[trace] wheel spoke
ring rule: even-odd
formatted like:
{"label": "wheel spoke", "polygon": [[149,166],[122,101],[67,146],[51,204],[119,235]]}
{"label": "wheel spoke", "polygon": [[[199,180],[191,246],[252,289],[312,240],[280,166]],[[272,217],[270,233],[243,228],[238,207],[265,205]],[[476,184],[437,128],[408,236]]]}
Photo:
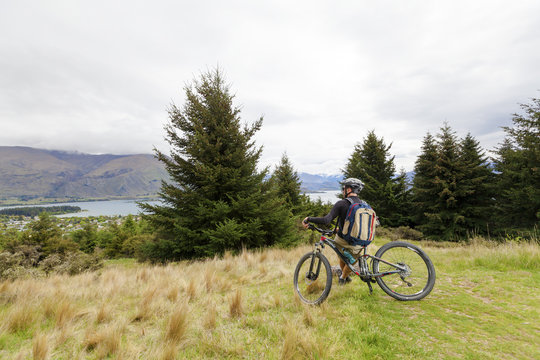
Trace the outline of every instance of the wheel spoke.
{"label": "wheel spoke", "polygon": [[[377,279],[377,281],[383,290],[392,296],[401,300],[414,300],[422,298],[430,292],[433,286],[435,273],[430,260],[421,250],[411,245],[404,243],[390,243],[384,249],[382,248],[379,257],[387,262],[398,265],[401,269],[398,273],[385,276]],[[383,273],[386,272],[395,271],[397,267],[375,260],[374,263],[374,271]]]}

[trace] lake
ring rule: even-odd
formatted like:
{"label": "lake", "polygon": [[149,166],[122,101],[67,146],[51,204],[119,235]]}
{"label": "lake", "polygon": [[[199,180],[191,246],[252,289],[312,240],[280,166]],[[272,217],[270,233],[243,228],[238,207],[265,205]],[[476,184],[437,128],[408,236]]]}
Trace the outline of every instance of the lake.
{"label": "lake", "polygon": [[[79,217],[102,216],[119,216],[136,215],[141,213],[141,209],[137,206],[137,200],[109,200],[105,201],[98,201],[78,202],[60,203],[36,205],[23,205],[4,207],[0,207],[0,209],[20,207],[41,206],[77,206],[81,208],[83,212],[58,215],[58,217]],[[320,199],[324,202],[328,202],[333,203],[337,201],[336,195],[340,190],[331,190],[333,191],[328,191],[313,193],[306,193],[310,198],[314,200]],[[160,203],[157,201],[144,201],[152,204]]]}
{"label": "lake", "polygon": [[[61,217],[79,217],[102,216],[119,216],[136,215],[140,213],[141,211],[137,204],[137,200],[106,200],[102,201],[72,202],[50,204],[30,205],[23,205],[4,207],[0,207],[0,209],[8,208],[27,207],[32,207],[37,206],[41,207],[54,206],[77,206],[83,210],[78,213],[74,213],[59,215],[56,216]],[[146,201],[151,204],[156,204],[158,201]]]}

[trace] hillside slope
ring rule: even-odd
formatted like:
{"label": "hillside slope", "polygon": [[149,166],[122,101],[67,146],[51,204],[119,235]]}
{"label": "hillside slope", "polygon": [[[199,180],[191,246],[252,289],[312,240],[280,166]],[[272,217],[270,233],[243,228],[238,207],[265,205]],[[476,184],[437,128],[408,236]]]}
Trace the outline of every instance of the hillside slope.
{"label": "hillside slope", "polygon": [[14,199],[25,200],[41,197],[46,198],[68,198],[77,199],[123,197],[133,197],[152,196],[158,192],[162,179],[166,178],[167,174],[162,164],[151,155],[144,154],[140,155],[94,155],[44,150],[25,147],[8,147],[0,146],[0,200]]}

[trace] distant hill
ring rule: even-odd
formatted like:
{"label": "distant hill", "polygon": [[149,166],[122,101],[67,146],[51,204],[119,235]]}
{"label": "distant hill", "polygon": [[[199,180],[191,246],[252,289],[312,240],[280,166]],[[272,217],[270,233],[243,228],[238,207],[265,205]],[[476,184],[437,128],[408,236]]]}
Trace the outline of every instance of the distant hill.
{"label": "distant hill", "polygon": [[344,178],[340,175],[315,175],[307,173],[298,173],[299,177],[302,184],[302,191],[307,192],[325,191],[336,190],[340,188],[339,182]]}
{"label": "distant hill", "polygon": [[[23,203],[27,201],[41,202],[60,201],[69,201],[97,199],[132,198],[150,197],[155,196],[161,187],[161,179],[167,179],[168,175],[162,163],[149,154],[127,155],[95,155],[73,152],[66,152],[25,147],[14,147],[0,146],[0,204]],[[342,176],[336,175],[315,175],[301,172],[299,176],[302,183],[302,192],[313,192],[339,189]]]}
{"label": "distant hill", "polygon": [[45,150],[26,147],[10,147],[0,146],[0,201],[17,199],[23,201],[35,198],[60,199],[131,198],[154,196],[160,188],[161,180],[167,177],[167,173],[163,165],[151,155],[147,154],[131,155],[95,155]]}

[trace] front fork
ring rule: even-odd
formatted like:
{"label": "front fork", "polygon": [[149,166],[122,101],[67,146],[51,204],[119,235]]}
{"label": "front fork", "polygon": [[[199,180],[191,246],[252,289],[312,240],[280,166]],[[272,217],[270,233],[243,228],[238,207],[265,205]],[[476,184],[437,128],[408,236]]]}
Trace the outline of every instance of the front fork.
{"label": "front fork", "polygon": [[[316,244],[313,250],[313,255],[312,255],[309,269],[308,278],[309,280],[313,281],[317,279],[319,275],[321,266],[321,258],[316,255],[322,251],[319,247],[320,246],[324,247],[324,244],[320,243]],[[315,259],[318,259],[318,263],[316,265],[316,272],[313,272],[313,271],[315,264]]]}

